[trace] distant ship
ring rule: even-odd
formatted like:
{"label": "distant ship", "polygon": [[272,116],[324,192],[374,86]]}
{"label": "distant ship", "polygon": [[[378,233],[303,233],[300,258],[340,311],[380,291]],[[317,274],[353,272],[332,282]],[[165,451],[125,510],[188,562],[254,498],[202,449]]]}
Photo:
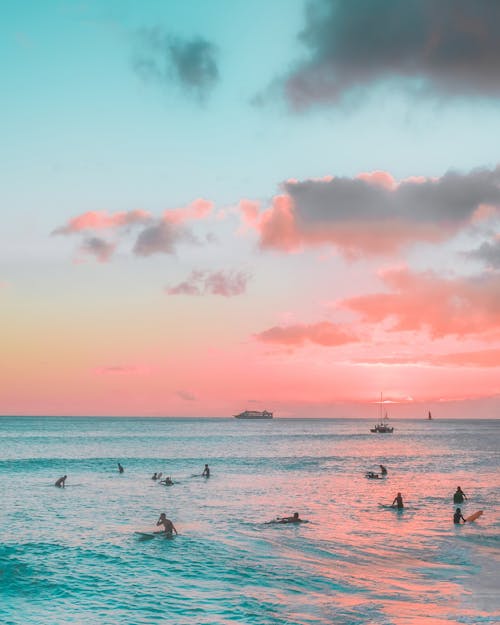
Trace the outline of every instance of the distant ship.
{"label": "distant ship", "polygon": [[234,416],[235,418],[240,419],[273,419],[273,413],[265,410],[263,411],[259,411],[247,410]]}
{"label": "distant ship", "polygon": [[428,420],[432,420],[432,416],[430,410],[428,413]]}

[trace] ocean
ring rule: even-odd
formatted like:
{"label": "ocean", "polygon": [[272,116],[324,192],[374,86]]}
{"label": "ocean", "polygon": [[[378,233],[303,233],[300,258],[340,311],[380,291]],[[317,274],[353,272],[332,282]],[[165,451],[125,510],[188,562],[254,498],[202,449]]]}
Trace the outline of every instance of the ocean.
{"label": "ocean", "polygon": [[[500,516],[498,498],[500,420],[393,420],[394,434],[370,434],[371,421],[349,419],[245,421],[232,419],[58,418],[4,417],[0,419],[0,624],[5,625],[136,625],[145,624],[214,625],[410,625],[487,624],[500,622],[498,580]],[[452,495],[459,484],[469,499],[462,507],[465,516],[481,508],[485,513],[476,523],[454,526]],[[161,511],[172,520],[180,534],[171,540],[161,535],[148,540],[133,532],[154,530]],[[309,523],[290,525],[266,522],[297,512]],[[379,463],[388,467],[387,479],[366,479],[365,471],[378,471]],[[150,479],[156,471],[172,477],[176,484],[166,487]],[[405,509],[401,512],[389,507],[398,491],[402,493]],[[68,475],[65,489],[54,488],[56,478]],[[207,462],[212,470],[210,479],[198,477]],[[117,461],[124,465],[124,474],[118,474]]]}

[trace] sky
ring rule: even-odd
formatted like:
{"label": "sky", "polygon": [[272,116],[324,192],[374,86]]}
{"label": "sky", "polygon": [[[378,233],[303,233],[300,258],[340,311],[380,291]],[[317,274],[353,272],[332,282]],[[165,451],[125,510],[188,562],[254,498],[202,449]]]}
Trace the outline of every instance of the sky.
{"label": "sky", "polygon": [[272,410],[276,417],[377,417],[381,392],[392,417],[470,418],[498,417],[500,405],[500,4],[495,0],[202,0],[18,0],[3,3],[0,27],[0,61],[2,77],[0,227],[0,414],[19,415],[230,416],[245,409]]}

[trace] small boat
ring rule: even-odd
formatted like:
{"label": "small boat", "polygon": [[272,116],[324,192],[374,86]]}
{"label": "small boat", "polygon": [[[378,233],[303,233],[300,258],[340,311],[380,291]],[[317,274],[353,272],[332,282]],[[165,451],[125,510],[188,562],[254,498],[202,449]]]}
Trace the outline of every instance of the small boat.
{"label": "small boat", "polygon": [[432,416],[430,410],[428,413],[428,420],[432,420]]}
{"label": "small boat", "polygon": [[370,430],[371,433],[393,433],[394,428],[383,422],[380,422],[380,423],[376,425],[372,428]]}
{"label": "small boat", "polygon": [[273,413],[267,410],[261,411],[247,410],[234,416],[234,418],[239,419],[273,419]]}
{"label": "small boat", "polygon": [[381,393],[380,404],[380,419],[379,423],[369,430],[372,433],[393,433],[394,428],[387,423],[388,420],[387,411],[382,419],[382,404],[383,402]]}

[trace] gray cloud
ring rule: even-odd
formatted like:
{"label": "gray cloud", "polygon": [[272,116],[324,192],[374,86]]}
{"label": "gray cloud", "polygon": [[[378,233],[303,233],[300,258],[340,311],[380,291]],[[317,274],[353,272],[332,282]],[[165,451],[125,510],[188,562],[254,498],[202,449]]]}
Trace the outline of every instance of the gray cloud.
{"label": "gray cloud", "polygon": [[491,268],[496,269],[500,269],[500,237],[492,242],[485,242],[478,248],[468,254],[471,258],[475,258],[482,261]]}
{"label": "gray cloud", "polygon": [[261,247],[293,251],[305,245],[334,245],[347,256],[355,257],[361,254],[388,254],[417,241],[437,242],[448,238],[470,222],[481,205],[489,205],[498,212],[500,205],[500,166],[493,170],[475,170],[465,174],[450,172],[437,179],[409,179],[398,184],[385,172],[362,174],[356,178],[337,178],[284,183],[284,189],[287,195],[275,198],[271,207],[249,222],[259,231]]}
{"label": "gray cloud", "polygon": [[354,178],[334,178],[329,181],[308,180],[303,182],[285,184],[285,188],[294,201],[298,217],[309,222],[360,222],[383,219],[401,219],[408,222],[432,222],[455,223],[469,219],[480,204],[500,205],[500,166],[493,170],[475,170],[465,174],[450,172],[438,179],[414,180],[404,181],[393,189]]}
{"label": "gray cloud", "polygon": [[309,50],[309,58],[295,67],[285,80],[286,95],[293,107],[300,109],[316,103],[330,103],[338,101],[354,88],[365,87],[384,80],[409,80],[423,92],[431,92],[439,95],[500,96],[500,39],[498,32],[500,21],[500,2],[496,0],[311,0],[307,6],[305,27],[298,37]]}
{"label": "gray cloud", "polygon": [[175,286],[166,289],[166,293],[170,295],[219,295],[225,297],[230,297],[243,294],[246,290],[247,283],[249,279],[249,275],[242,272],[227,272],[221,271],[209,273],[195,270],[191,274],[187,280],[182,282]]}
{"label": "gray cloud", "polygon": [[193,240],[189,233],[179,226],[162,220],[142,230],[138,236],[133,249],[134,253],[139,256],[150,256],[157,253],[169,254],[173,254],[177,243],[182,240]]}
{"label": "gray cloud", "polygon": [[215,45],[199,36],[189,40],[184,40],[165,33],[159,28],[141,30],[139,34],[140,46],[133,60],[134,70],[145,80],[153,80],[165,85],[177,83],[185,90],[202,100],[208,96],[219,80],[219,72],[217,62],[217,50]]}
{"label": "gray cloud", "polygon": [[188,391],[182,390],[178,390],[176,393],[178,396],[186,401],[196,401],[197,399],[195,395]]}
{"label": "gray cloud", "polygon": [[97,237],[89,237],[82,242],[81,250],[85,253],[95,256],[99,262],[104,263],[109,261],[116,248],[116,245],[101,238]]}

